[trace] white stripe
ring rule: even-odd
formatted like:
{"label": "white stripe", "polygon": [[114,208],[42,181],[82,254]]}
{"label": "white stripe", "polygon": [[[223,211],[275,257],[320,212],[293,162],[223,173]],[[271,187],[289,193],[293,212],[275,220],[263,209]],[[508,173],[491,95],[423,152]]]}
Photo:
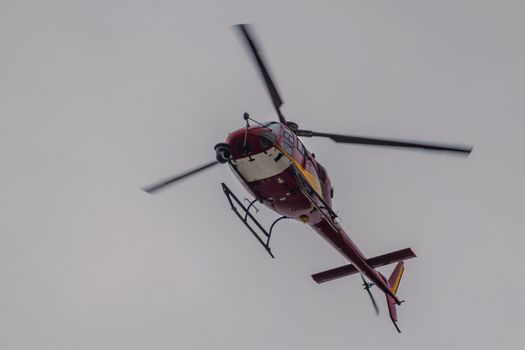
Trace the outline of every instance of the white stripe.
{"label": "white stripe", "polygon": [[284,155],[278,156],[282,153],[277,148],[272,148],[264,152],[247,157],[238,159],[231,162],[236,166],[237,170],[247,182],[252,182],[268,178],[280,174],[291,165],[291,161]]}

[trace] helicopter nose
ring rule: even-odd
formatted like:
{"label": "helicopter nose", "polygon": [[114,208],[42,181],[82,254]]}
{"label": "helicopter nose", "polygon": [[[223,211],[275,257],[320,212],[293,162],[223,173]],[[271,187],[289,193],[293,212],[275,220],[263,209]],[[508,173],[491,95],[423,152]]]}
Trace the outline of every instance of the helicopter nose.
{"label": "helicopter nose", "polygon": [[248,132],[237,135],[231,139],[229,143],[231,147],[232,152],[232,156],[234,159],[247,157],[248,156],[259,153],[263,151],[262,147],[258,144],[258,135],[252,132]]}
{"label": "helicopter nose", "polygon": [[255,129],[246,131],[247,130],[230,135],[230,139],[226,141],[230,144],[233,159],[243,158],[246,157],[263,152],[271,147],[276,138],[270,133],[256,129]]}

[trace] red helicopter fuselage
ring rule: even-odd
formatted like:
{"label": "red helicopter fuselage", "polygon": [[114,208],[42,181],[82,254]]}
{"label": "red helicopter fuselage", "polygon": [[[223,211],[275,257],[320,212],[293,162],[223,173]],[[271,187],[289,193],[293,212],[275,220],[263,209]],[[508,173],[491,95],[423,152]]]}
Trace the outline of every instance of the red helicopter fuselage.
{"label": "red helicopter fuselage", "polygon": [[[291,129],[281,122],[269,122],[260,125],[243,128],[230,133],[226,140],[231,152],[230,166],[240,182],[252,195],[266,206],[281,215],[290,218],[303,222],[311,227],[352,263],[359,271],[365,275],[382,290],[393,298],[396,303],[400,303],[395,294],[387,284],[386,278],[368,264],[365,256],[352,241],[341,226],[335,221],[330,219],[328,212],[332,210],[333,187],[325,169],[316,159],[314,154],[310,153]],[[297,174],[308,183],[308,189],[317,193],[314,197],[307,195],[299,180]],[[320,198],[317,204],[312,198]]]}
{"label": "red helicopter fuselage", "polygon": [[[316,157],[305,148],[298,137],[320,137],[344,144],[355,144],[446,152],[467,155],[473,150],[471,146],[452,145],[341,134],[337,134],[299,128],[297,123],[287,120],[281,110],[283,101],[265,63],[249,25],[239,24],[234,27],[240,36],[256,66],[266,87],[279,121],[269,122],[262,124],[250,118],[248,112],[243,115],[247,127],[231,132],[225,142],[215,145],[216,159],[178,175],[167,178],[143,188],[148,193],[153,193],[177,182],[199,173],[218,164],[228,164],[240,182],[255,199],[246,207],[224,182],[222,188],[233,211],[266,250],[273,257],[269,244],[274,225],[283,218],[295,219],[308,225],[325,239],[342,255],[352,263],[311,275],[318,284],[360,272],[374,283],[367,282],[362,276],[364,290],[368,292],[377,314],[379,310],[369,288],[374,284],[385,293],[390,317],[398,331],[396,305],[401,303],[396,295],[404,268],[404,261],[416,256],[410,247],[367,259],[336,220],[337,215],[332,208],[333,188],[325,168],[317,161]],[[250,210],[256,200],[282,216],[266,230],[252,214]],[[375,269],[393,263],[397,264],[388,279]],[[248,125],[250,121],[255,122],[253,126]],[[257,233],[256,229],[262,232],[262,236]]]}
{"label": "red helicopter fuselage", "polygon": [[331,196],[333,192],[330,181],[324,169],[316,160],[314,155],[309,152],[291,130],[283,124],[276,122],[270,122],[259,126],[254,126],[237,130],[229,134],[226,142],[231,148],[231,165],[237,167],[233,174],[240,175],[244,187],[267,206],[281,215],[311,224],[319,222],[321,216],[311,212],[312,206],[309,200],[302,195],[291,167],[292,165],[299,170],[317,192],[331,206]]}

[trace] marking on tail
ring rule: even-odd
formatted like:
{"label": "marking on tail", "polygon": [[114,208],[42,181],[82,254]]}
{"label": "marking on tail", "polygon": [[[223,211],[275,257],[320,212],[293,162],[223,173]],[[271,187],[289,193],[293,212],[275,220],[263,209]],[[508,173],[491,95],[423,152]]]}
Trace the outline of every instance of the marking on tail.
{"label": "marking on tail", "polygon": [[394,283],[391,287],[391,291],[392,290],[394,294],[396,294],[401,280],[403,274],[405,269],[404,266],[402,266],[398,276],[397,277]]}
{"label": "marking on tail", "polygon": [[[393,293],[396,294],[404,271],[404,262],[400,261],[396,266],[390,276],[388,280],[388,285]],[[397,331],[400,333],[402,333],[397,324],[397,315],[396,304],[394,300],[391,296],[387,294],[386,296],[389,313],[392,321]]]}

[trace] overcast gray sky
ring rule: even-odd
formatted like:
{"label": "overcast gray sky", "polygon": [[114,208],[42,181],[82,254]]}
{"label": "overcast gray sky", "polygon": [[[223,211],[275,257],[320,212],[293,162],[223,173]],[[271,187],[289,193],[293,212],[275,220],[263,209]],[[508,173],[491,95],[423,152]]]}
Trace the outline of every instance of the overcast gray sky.
{"label": "overcast gray sky", "polygon": [[[525,73],[525,3],[519,1],[120,1],[0,1],[0,216],[0,349],[366,349],[521,348],[525,323],[525,285],[523,272],[525,171],[524,151]],[[260,120],[276,118],[254,66],[230,26],[242,22],[253,23],[284,100],[284,114],[305,128],[331,132],[471,144],[476,147],[469,158],[359,146],[337,145],[329,140],[304,141],[326,167],[335,187],[335,207],[355,242],[370,256],[412,246],[419,258],[408,261],[398,295],[407,302],[397,309],[403,334],[398,336],[389,320],[382,295],[374,290],[383,312],[377,319],[357,276],[318,286],[309,275],[345,263],[322,239],[299,222],[282,222],[272,242],[277,259],[272,261],[229,210],[218,183],[225,181],[242,197],[247,196],[226,167],[219,167],[153,197],[138,190],[142,186],[214,158],[213,145],[224,140],[228,132],[242,126],[243,111]]]}

